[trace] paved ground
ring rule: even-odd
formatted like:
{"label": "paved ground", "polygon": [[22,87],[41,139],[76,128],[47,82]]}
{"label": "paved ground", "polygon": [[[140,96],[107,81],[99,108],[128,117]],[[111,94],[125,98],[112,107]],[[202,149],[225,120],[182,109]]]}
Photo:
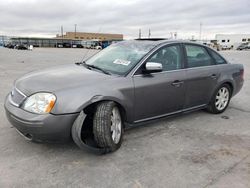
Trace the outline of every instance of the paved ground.
{"label": "paved ground", "polygon": [[[86,51],[82,49],[36,49],[32,51],[19,51],[0,48],[0,170],[0,187],[61,187],[65,186],[80,187],[133,187],[137,188],[144,187],[180,187],[201,188],[210,187],[241,188],[250,187],[250,60],[250,51],[238,51],[223,52],[224,56],[236,62],[243,63],[245,67],[245,84],[243,90],[232,100],[228,110],[221,115],[212,115],[202,111],[192,113],[136,128],[127,131],[122,147],[115,153],[102,156],[98,156],[80,150],[72,143],[62,145],[44,144],[37,144],[26,141],[14,130],[5,117],[3,106],[4,98],[11,89],[13,81],[25,73],[54,65],[69,63],[73,63],[82,59]],[[90,50],[87,56],[95,52]],[[222,118],[227,115],[229,119]]]}

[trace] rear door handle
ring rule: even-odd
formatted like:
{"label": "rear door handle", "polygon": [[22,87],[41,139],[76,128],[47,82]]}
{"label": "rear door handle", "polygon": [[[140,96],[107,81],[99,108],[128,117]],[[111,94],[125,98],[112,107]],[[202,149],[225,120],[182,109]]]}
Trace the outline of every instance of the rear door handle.
{"label": "rear door handle", "polygon": [[216,74],[212,74],[210,77],[213,79],[217,79],[217,75]]}
{"label": "rear door handle", "polygon": [[175,87],[180,87],[184,82],[179,80],[176,80],[170,84]]}

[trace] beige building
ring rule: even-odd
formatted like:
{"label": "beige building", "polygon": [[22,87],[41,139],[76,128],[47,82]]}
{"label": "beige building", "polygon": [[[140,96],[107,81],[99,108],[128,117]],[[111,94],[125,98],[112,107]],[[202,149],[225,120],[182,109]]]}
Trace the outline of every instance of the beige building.
{"label": "beige building", "polygon": [[[123,40],[123,35],[121,34],[114,34],[98,33],[94,33],[78,32],[67,32],[65,33],[67,34],[63,35],[63,39],[68,39],[85,40],[93,40],[106,41],[110,41]],[[58,38],[62,39],[62,36],[58,35],[55,37]]]}

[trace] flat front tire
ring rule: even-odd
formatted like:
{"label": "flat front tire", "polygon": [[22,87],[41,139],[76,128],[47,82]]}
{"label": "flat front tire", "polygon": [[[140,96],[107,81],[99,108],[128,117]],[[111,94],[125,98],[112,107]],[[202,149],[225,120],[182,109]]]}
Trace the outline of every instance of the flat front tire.
{"label": "flat front tire", "polygon": [[123,132],[123,123],[121,114],[119,109],[115,102],[110,101],[106,101],[98,104],[94,115],[93,124],[93,130],[94,138],[99,147],[104,148],[105,148],[106,152],[112,152],[120,148],[122,142]]}
{"label": "flat front tire", "polygon": [[230,86],[227,84],[223,84],[218,88],[213,96],[207,109],[208,109],[208,111],[212,113],[217,114],[224,112],[228,106],[231,98],[231,91],[232,93]]}

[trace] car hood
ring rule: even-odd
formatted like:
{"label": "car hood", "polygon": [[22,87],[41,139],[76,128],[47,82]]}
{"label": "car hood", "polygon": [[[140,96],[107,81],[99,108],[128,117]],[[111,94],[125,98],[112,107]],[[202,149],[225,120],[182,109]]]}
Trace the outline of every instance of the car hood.
{"label": "car hood", "polygon": [[21,91],[28,96],[34,93],[43,91],[48,92],[54,92],[59,91],[63,89],[68,89],[77,87],[82,86],[87,86],[100,83],[107,79],[110,79],[112,76],[104,74],[103,73],[85,68],[84,66],[72,64],[73,65],[65,65],[61,66],[34,72],[29,73],[25,75],[19,79],[15,81],[15,87]]}

